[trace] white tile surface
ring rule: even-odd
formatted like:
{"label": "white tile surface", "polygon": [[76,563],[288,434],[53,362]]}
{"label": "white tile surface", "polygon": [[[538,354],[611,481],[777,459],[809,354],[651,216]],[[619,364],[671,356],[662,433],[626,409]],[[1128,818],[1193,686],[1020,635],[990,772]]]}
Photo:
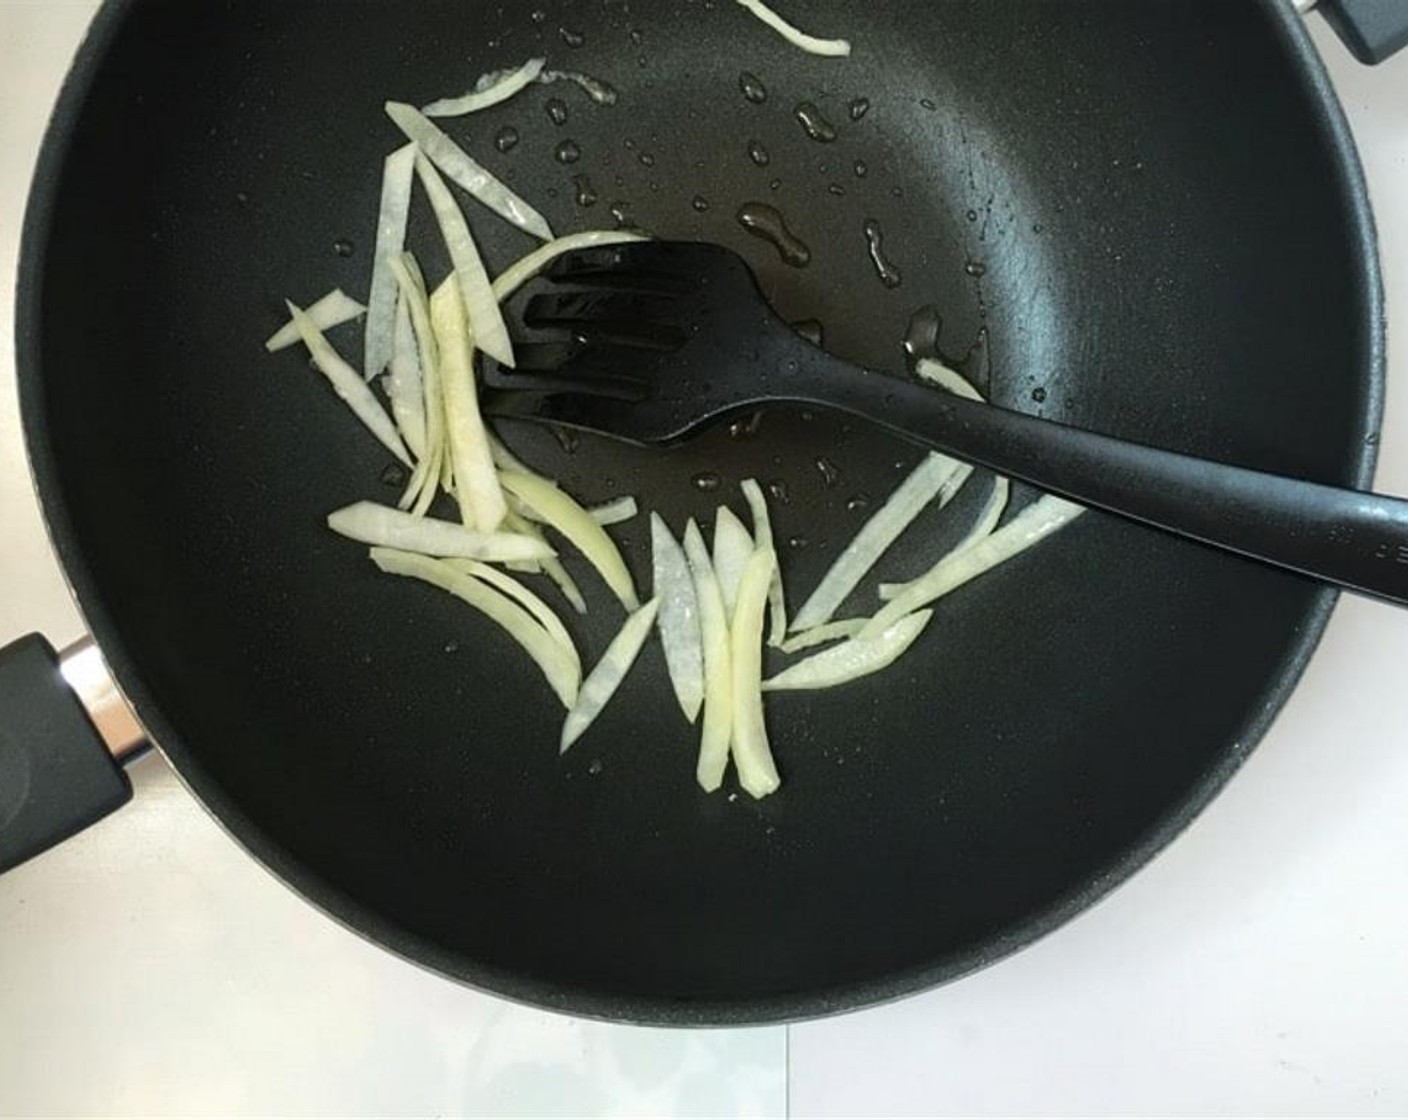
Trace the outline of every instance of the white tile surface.
{"label": "white tile surface", "polygon": [[[1227,791],[1163,856],[1103,904],[1032,949],[984,973],[893,1007],[791,1030],[791,1112],[805,1117],[969,1115],[1408,1115],[1408,889],[1408,618],[1393,609],[1346,598],[1302,683],[1271,733]],[[1371,72],[1356,65],[1319,27],[1315,33],[1352,119],[1376,203],[1389,292],[1393,342],[1402,342],[1408,309],[1408,55]],[[1408,347],[1394,345],[1378,488],[1408,495]]]}
{"label": "white tile surface", "polygon": [[[159,759],[149,758],[134,768],[135,803],[81,837],[0,879],[0,1115],[279,1115],[781,1116],[786,1106],[784,1031],[666,1032],[604,1026],[531,1011],[465,990],[388,956],[311,910],[242,854],[197,806]],[[22,204],[44,121],[65,66],[94,6],[86,0],[0,0],[0,369],[0,639],[38,628],[62,645],[82,630],[47,544],[29,484],[18,427],[11,364],[13,273]]]}

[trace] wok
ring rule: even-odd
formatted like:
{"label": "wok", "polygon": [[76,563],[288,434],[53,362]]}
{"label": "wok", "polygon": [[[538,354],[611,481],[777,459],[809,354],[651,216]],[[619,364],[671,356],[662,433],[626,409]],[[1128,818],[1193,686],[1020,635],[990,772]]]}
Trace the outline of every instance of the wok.
{"label": "wok", "polygon": [[[322,525],[328,510],[379,492],[388,461],[296,357],[262,354],[285,298],[365,288],[381,157],[400,142],[381,101],[428,102],[533,54],[611,82],[621,99],[609,109],[548,89],[448,128],[563,231],[610,224],[612,207],[659,235],[721,241],[747,254],[783,314],[823,322],[827,348],[871,367],[903,372],[900,342],[917,307],[942,312],[941,348],[1002,404],[1181,451],[1331,484],[1368,484],[1382,396],[1384,322],[1371,216],[1352,143],[1314,51],[1289,6],[1265,2],[810,4],[806,24],[856,41],[847,62],[801,55],[733,4],[519,4],[113,1],[101,12],[56,109],[27,216],[18,300],[18,373],[30,459],[54,541],[107,663],[150,736],[213,814],[272,871],[349,927],[432,970],[509,997],[577,1014],[680,1024],[766,1021],[823,1014],[901,996],[998,960],[1091,904],[1173,838],[1232,774],[1293,688],[1335,599],[1309,582],[1098,514],[944,602],[933,633],[890,672],[838,691],[777,698],[768,715],[785,788],[769,800],[702,795],[693,784],[693,735],[676,717],[658,651],[648,655],[588,738],[560,760],[553,704],[506,638],[428,589],[386,580]],[[772,482],[788,585],[801,595],[914,459],[913,450],[837,418],[772,412],[746,439],[722,431],[667,453],[506,429],[513,448],[588,499],[628,491],[675,523],[711,513],[749,475]],[[87,728],[33,644],[6,658],[0,825],[34,836],[55,784],[93,794],[71,824],[123,800],[118,771],[68,761]],[[740,204],[774,203],[813,249],[811,265],[792,269],[733,220]],[[913,572],[962,529],[959,507],[907,533],[881,574]],[[493,270],[532,247],[514,230],[475,221]],[[586,649],[600,652],[618,621],[592,584],[593,612],[575,625]],[[864,223],[877,222],[904,282],[886,288],[866,255]],[[839,126],[835,143],[808,139],[792,110],[809,99]],[[770,96],[756,105],[738,91],[741,70],[761,77]],[[572,177],[586,173],[601,200],[581,207]],[[549,95],[571,102],[566,126],[542,111]],[[643,572],[640,530],[626,530],[628,561]],[[429,215],[415,213],[411,240],[432,243]],[[489,141],[507,123],[521,138],[507,153]],[[584,153],[569,167],[553,157],[565,137]]]}

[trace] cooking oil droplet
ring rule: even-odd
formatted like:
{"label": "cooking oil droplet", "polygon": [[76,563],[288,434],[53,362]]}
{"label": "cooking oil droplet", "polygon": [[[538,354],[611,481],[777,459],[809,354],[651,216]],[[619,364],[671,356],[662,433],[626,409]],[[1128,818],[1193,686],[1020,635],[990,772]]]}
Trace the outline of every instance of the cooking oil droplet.
{"label": "cooking oil droplet", "polygon": [[576,202],[578,206],[585,208],[595,205],[600,198],[588,175],[580,174],[574,177],[573,182],[576,189]]}
{"label": "cooking oil droplet", "polygon": [[808,136],[815,141],[826,143],[834,142],[837,137],[836,129],[827,119],[816,105],[809,101],[803,101],[794,108],[794,115]]}
{"label": "cooking oil droplet", "polygon": [[701,195],[695,195],[691,203],[694,210],[700,213],[706,212],[709,208],[709,201]]}
{"label": "cooking oil droplet", "polygon": [[567,123],[569,115],[568,106],[562,99],[553,97],[545,103],[545,111],[554,125],[562,126]]}
{"label": "cooking oil droplet", "polygon": [[813,345],[821,347],[823,343],[824,330],[823,325],[819,320],[810,319],[796,322],[792,324],[798,334]]}
{"label": "cooking oil droplet", "polygon": [[859,121],[867,114],[871,106],[870,101],[864,97],[857,97],[850,102],[848,106],[848,112],[849,116],[852,121]]}
{"label": "cooking oil droplet", "polygon": [[878,222],[874,219],[867,219],[862,226],[870,258],[878,277],[886,288],[895,289],[902,283],[902,272],[884,255],[884,234]]}
{"label": "cooking oil droplet", "polygon": [[986,267],[982,262],[974,260],[968,260],[964,266],[964,270],[967,275],[976,279],[984,276],[986,271]]}
{"label": "cooking oil droplet", "polygon": [[718,474],[711,472],[706,472],[695,475],[692,480],[693,487],[702,492],[711,492],[717,490],[721,484],[721,479]]}
{"label": "cooking oil droplet", "polygon": [[571,139],[567,139],[558,144],[554,152],[554,157],[560,164],[575,164],[581,157],[581,150],[577,143]]}
{"label": "cooking oil droplet", "polygon": [[760,167],[767,166],[770,162],[770,155],[762,143],[755,139],[749,141],[747,148],[748,156],[753,163]]}
{"label": "cooking oil droplet", "polygon": [[1047,391],[1044,387],[1038,386],[1032,390],[1031,395],[1032,399],[1037,403],[1044,403],[1047,398]]}
{"label": "cooking oil droplet", "polygon": [[763,422],[763,412],[755,411],[745,418],[737,419],[731,422],[728,428],[728,433],[731,438],[738,439],[746,439],[757,435]]}
{"label": "cooking oil droplet", "polygon": [[444,645],[443,650],[445,654],[453,654],[458,652],[461,648],[459,642],[451,641]]}
{"label": "cooking oil droplet", "polygon": [[654,155],[648,152],[641,152],[638,157],[638,161],[642,166],[649,167],[653,167],[656,161]]}
{"label": "cooking oil droplet", "polygon": [[550,424],[549,430],[563,451],[569,455],[575,453],[579,444],[578,434],[573,429],[554,424]]}
{"label": "cooking oil droplet", "polygon": [[588,766],[588,774],[595,776],[601,774],[604,767],[602,760],[599,757],[591,761]]}
{"label": "cooking oil droplet", "polygon": [[890,193],[892,197],[898,199],[903,197],[903,189],[898,184],[891,187]]}
{"label": "cooking oil droplet", "polygon": [[853,167],[854,173],[857,178],[864,178],[868,173],[868,167],[864,161],[860,160],[855,160]]}
{"label": "cooking oil droplet", "polygon": [[236,193],[235,199],[238,204],[242,206],[247,205],[250,201],[250,195],[245,192],[241,191]]}
{"label": "cooking oil droplet", "polygon": [[966,210],[965,218],[971,223],[977,221],[978,217],[977,211],[973,209]]}
{"label": "cooking oil droplet", "polygon": [[519,132],[511,126],[505,126],[499,130],[495,137],[494,144],[499,152],[506,153],[518,145],[520,138]]}
{"label": "cooking oil droplet", "polygon": [[785,482],[780,479],[774,479],[766,484],[765,488],[769,496],[781,504],[790,504],[790,492]]}
{"label": "cooking oil droplet", "polygon": [[988,331],[986,325],[979,328],[974,343],[960,364],[960,371],[970,383],[986,391],[991,389],[991,363],[988,342]]}
{"label": "cooking oil droplet", "polygon": [[863,493],[858,493],[850,498],[846,504],[847,510],[851,512],[858,512],[867,509],[871,504],[869,496]]}
{"label": "cooking oil droplet", "polygon": [[628,33],[629,41],[634,45],[638,46],[642,44],[644,36],[641,30],[632,28]]}
{"label": "cooking oil droplet", "polygon": [[824,486],[832,489],[838,482],[840,475],[839,469],[829,460],[824,457],[818,457],[815,461],[815,465],[822,478]]}
{"label": "cooking oil droplet", "polygon": [[630,212],[630,202],[618,201],[611,205],[610,212],[618,229],[631,228],[634,224]]}
{"label": "cooking oil droplet", "polygon": [[795,550],[800,550],[804,549],[808,546],[809,542],[807,538],[802,536],[790,536],[787,541],[789,547]]}
{"label": "cooking oil droplet", "polygon": [[938,343],[942,327],[942,318],[937,307],[931,303],[916,309],[910,317],[903,344],[908,364],[912,371],[920,359],[941,360]]}
{"label": "cooking oil droplet", "polygon": [[563,26],[559,28],[559,33],[562,40],[567,47],[575,49],[582,47],[586,41],[586,37],[584,33]]}
{"label": "cooking oil droplet", "polygon": [[[815,413],[810,410],[803,410],[800,415],[802,420],[809,423],[815,419]],[[792,364],[795,369],[795,362]]]}
{"label": "cooking oil droplet", "polygon": [[828,193],[834,196],[839,197],[844,196],[845,192],[844,188],[839,183],[831,183],[828,188]]}
{"label": "cooking oil droplet", "polygon": [[746,100],[754,104],[760,104],[766,101],[768,97],[768,92],[763,82],[754,74],[744,70],[740,75],[739,82],[739,87]]}
{"label": "cooking oil droplet", "polygon": [[541,9],[536,9],[532,12],[530,17],[533,23],[540,25],[546,22],[547,18],[547,12]]}
{"label": "cooking oil droplet", "polygon": [[1044,227],[1039,223],[1035,223],[1032,227],[1032,232],[1039,235],[1043,232]]}
{"label": "cooking oil droplet", "polygon": [[810,262],[811,254],[809,247],[792,232],[780,212],[770,205],[758,202],[748,202],[737,212],[737,220],[745,229],[756,236],[773,244],[784,263],[797,268],[804,267]]}
{"label": "cooking oil droplet", "polygon": [[355,251],[355,246],[353,242],[347,239],[339,239],[333,243],[333,249],[336,254],[341,257],[351,257]]}
{"label": "cooking oil droplet", "polygon": [[781,187],[783,181],[779,178],[774,178],[769,185],[771,190],[776,191]]}
{"label": "cooking oil droplet", "polygon": [[934,111],[937,107],[935,102],[931,99],[927,98],[922,98],[920,101],[920,105],[924,108],[930,111]]}

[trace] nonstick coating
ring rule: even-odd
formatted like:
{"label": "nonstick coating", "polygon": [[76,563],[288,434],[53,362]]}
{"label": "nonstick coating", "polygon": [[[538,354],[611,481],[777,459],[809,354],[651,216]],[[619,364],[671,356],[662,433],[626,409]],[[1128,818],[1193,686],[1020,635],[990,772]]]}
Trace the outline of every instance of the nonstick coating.
{"label": "nonstick coating", "polygon": [[[382,157],[401,141],[380,110],[387,96],[421,103],[537,53],[618,86],[620,104],[600,109],[569,85],[540,90],[448,130],[542,209],[560,232],[609,224],[614,201],[659,235],[710,238],[744,251],[785,315],[823,320],[829,349],[898,374],[908,315],[927,302],[942,310],[944,352],[969,364],[998,402],[1128,437],[1326,482],[1363,483],[1372,458],[1382,371],[1379,279],[1362,180],[1341,119],[1303,32],[1279,1],[794,3],[808,25],[855,39],[848,62],[801,55],[732,3],[149,2],[110,4],[79,61],[48,142],[30,215],[20,302],[20,377],[30,450],[55,537],[94,629],[144,718],[183,777],[243,843],[311,900],[385,946],[471,984],[574,1013],[663,1022],[766,1021],[864,1005],[957,976],[1025,943],[1099,897],[1173,836],[1237,766],[1286,696],[1323,625],[1332,595],[1305,582],[1098,514],[943,603],[922,642],[890,672],[839,690],[777,696],[768,709],[784,790],[765,802],[694,787],[695,732],[681,721],[653,649],[587,739],[558,759],[559,710],[527,659],[488,623],[433,590],[376,574],[360,549],[322,527],[327,511],[362,497],[393,499],[383,454],[296,353],[263,354],[285,296],[308,302],[335,285],[364,296]],[[749,475],[780,484],[775,516],[794,608],[917,452],[825,416],[769,414],[751,439],[718,434],[679,452],[647,453],[585,439],[571,455],[544,433],[509,432],[515,446],[587,500],[630,492],[673,523],[708,514]],[[811,267],[791,270],[733,219],[752,200],[775,203],[814,250]],[[880,574],[912,574],[962,529],[981,486],[945,517],[928,519],[896,547]],[[621,620],[606,591],[578,563],[594,612],[573,626],[593,658]],[[471,216],[495,270],[532,246],[476,207]],[[878,220],[904,283],[882,287],[865,253],[864,220]],[[808,98],[838,125],[836,143],[809,141],[791,113]],[[620,530],[638,577],[648,579],[643,526]],[[755,106],[738,89],[741,69],[762,77],[771,96]],[[571,178],[585,172],[601,200],[579,208]],[[427,213],[416,210],[412,243],[437,245]],[[505,155],[490,140],[507,123],[522,139]],[[570,167],[553,156],[568,137],[584,154]],[[561,128],[543,110],[553,95],[569,103]],[[762,169],[748,159],[750,139],[772,154]]]}

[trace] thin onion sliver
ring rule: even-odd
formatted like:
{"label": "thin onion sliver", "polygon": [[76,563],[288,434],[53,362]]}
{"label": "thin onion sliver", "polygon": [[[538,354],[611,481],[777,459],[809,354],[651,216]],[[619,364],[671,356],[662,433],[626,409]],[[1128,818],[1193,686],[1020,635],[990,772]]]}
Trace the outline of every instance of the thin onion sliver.
{"label": "thin onion sliver", "polygon": [[728,762],[733,717],[731,653],[728,616],[709,553],[697,524],[691,519],[684,535],[684,548],[695,584],[699,608],[704,661],[705,694],[696,779],[703,791],[712,792],[720,788]]}
{"label": "thin onion sliver", "polygon": [[368,381],[380,374],[388,365],[393,355],[397,285],[390,263],[404,248],[418,149],[413,142],[386,156],[384,164],[364,339],[364,373]]}
{"label": "thin onion sliver", "polygon": [[851,45],[846,39],[822,39],[803,32],[787,21],[760,0],[736,0],[739,4],[798,48],[815,55],[829,57],[848,57],[851,53]]}
{"label": "thin onion sliver", "polygon": [[[741,482],[741,489],[749,506],[754,524],[753,536],[758,545],[776,550],[769,512],[765,496],[756,480],[750,478]],[[769,588],[769,612],[770,616],[768,645],[777,648],[781,648],[787,632],[787,614],[780,565],[774,569],[774,576]]]}
{"label": "thin onion sliver", "polygon": [[[325,332],[357,318],[366,312],[366,306],[346,295],[339,287],[307,307],[304,312],[316,327]],[[264,343],[267,352],[274,353],[298,344],[302,341],[297,326],[291,319]]]}
{"label": "thin onion sliver", "polygon": [[720,506],[716,512],[712,557],[713,568],[718,578],[726,609],[731,618],[734,611],[740,582],[749,558],[755,550],[755,543],[745,526],[728,506]]}
{"label": "thin onion sliver", "polygon": [[465,573],[494,587],[519,603],[570,655],[580,675],[581,669],[580,656],[570,635],[559,617],[545,601],[521,582],[481,561],[455,559],[447,562]]}
{"label": "thin onion sliver", "polygon": [[601,659],[582,683],[578,699],[569,712],[562,729],[560,749],[564,754],[592,724],[618,689],[636,660],[648,637],[654,624],[659,604],[658,600],[652,599],[629,616]]}
{"label": "thin onion sliver", "polygon": [[762,691],[811,690],[835,687],[888,668],[905,653],[926,627],[933,613],[932,608],[899,618],[875,636],[853,638],[795,664],[762,684]]}
{"label": "thin onion sliver", "polygon": [[639,514],[639,508],[636,498],[630,495],[589,508],[589,513],[598,524],[605,528],[632,520]]}
{"label": "thin onion sliver", "polygon": [[501,303],[509,298],[528,281],[559,256],[576,250],[648,240],[643,235],[617,230],[595,230],[566,235],[541,246],[512,264],[493,280],[494,297]]}
{"label": "thin onion sliver", "polygon": [[705,684],[699,603],[690,566],[682,548],[658,513],[652,513],[650,518],[653,562],[653,591],[660,604],[658,623],[670,682],[684,716],[691,724],[697,720],[704,698]]}
{"label": "thin onion sliver", "polygon": [[328,527],[338,534],[361,543],[439,558],[460,558],[494,562],[542,560],[554,555],[551,545],[526,535],[510,533],[483,533],[452,522],[427,518],[369,501],[360,501],[334,512],[327,517]]}
{"label": "thin onion sliver", "polygon": [[478,112],[508,100],[536,81],[546,62],[545,58],[531,58],[517,68],[483,76],[472,91],[459,97],[442,99],[425,106],[421,111],[426,117],[437,118],[456,117]]}
{"label": "thin onion sliver", "polygon": [[405,443],[418,463],[425,457],[426,441],[426,417],[421,364],[407,301],[403,293],[397,292],[394,343],[388,374],[384,382],[393,417]]}
{"label": "thin onion sliver", "polygon": [[869,619],[855,619],[835,620],[795,634],[783,641],[780,647],[781,651],[788,654],[797,653],[827,643],[855,637],[865,626]]}
{"label": "thin onion sliver", "polygon": [[730,624],[732,698],[733,716],[731,751],[741,787],[757,800],[773,793],[781,784],[770,749],[765,722],[761,687],[763,632],[768,590],[777,558],[771,549],[758,547],[749,559],[739,585],[737,603]]}

